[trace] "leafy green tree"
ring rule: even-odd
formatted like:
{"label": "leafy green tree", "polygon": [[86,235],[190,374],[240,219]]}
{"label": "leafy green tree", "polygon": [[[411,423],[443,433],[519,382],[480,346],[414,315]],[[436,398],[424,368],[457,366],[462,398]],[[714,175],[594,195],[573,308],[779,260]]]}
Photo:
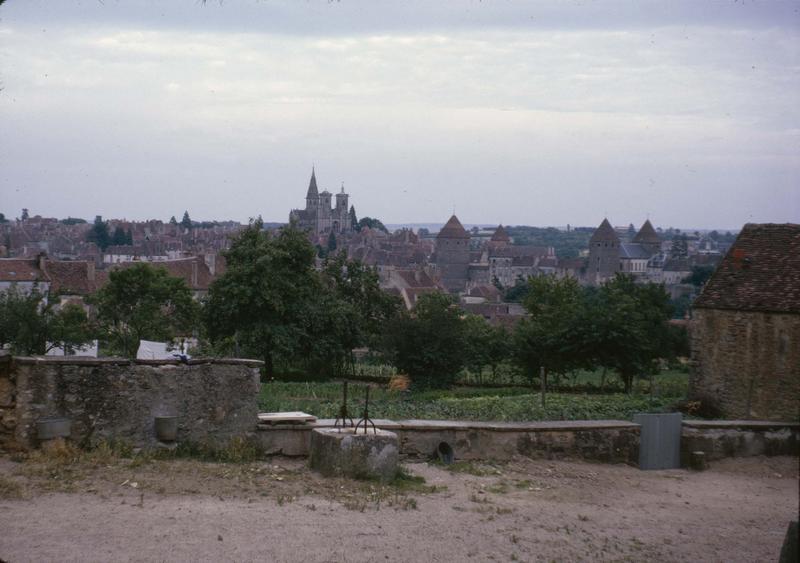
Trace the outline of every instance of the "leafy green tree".
{"label": "leafy green tree", "polygon": [[507,302],[522,302],[528,294],[530,287],[526,280],[519,276],[515,281],[515,285],[506,289],[504,299]]}
{"label": "leafy green tree", "polygon": [[356,230],[359,231],[366,227],[372,229],[376,229],[388,233],[388,230],[381,221],[375,218],[368,217],[364,217],[358,221],[357,228]]}
{"label": "leafy green tree", "polygon": [[52,313],[43,293],[36,287],[31,292],[22,292],[15,284],[8,289],[0,293],[0,347],[8,346],[13,354],[23,355],[46,354],[49,320]]}
{"label": "leafy green tree", "polygon": [[702,287],[711,276],[715,269],[713,266],[700,265],[692,266],[691,274],[682,280],[682,283],[686,283],[694,285],[697,287]]}
{"label": "leafy green tree", "polygon": [[98,319],[113,349],[127,357],[135,357],[140,340],[168,341],[179,335],[189,335],[195,330],[198,313],[198,304],[193,300],[191,291],[183,279],[170,276],[166,269],[145,263],[140,263],[130,267],[111,271],[108,282],[91,298],[97,309]]}
{"label": "leafy green tree", "polygon": [[68,303],[59,309],[53,316],[50,324],[49,337],[52,343],[62,348],[65,356],[74,354],[75,350],[94,339],[96,332],[84,308],[76,303]]}
{"label": "leafy green tree", "polygon": [[111,237],[109,233],[107,222],[103,221],[101,216],[97,215],[95,219],[94,224],[87,234],[87,240],[96,244],[103,252],[111,243]]}
{"label": "leafy green tree", "polygon": [[324,324],[321,320],[324,316],[320,305],[321,283],[314,266],[315,250],[304,233],[292,225],[282,229],[275,236],[263,230],[261,221],[253,221],[233,242],[226,254],[227,265],[225,273],[212,283],[204,315],[205,325],[212,343],[218,346],[233,343],[235,353],[243,353],[264,360],[266,375],[272,377],[277,362],[290,362],[312,348],[314,328]]}
{"label": "leafy green tree", "polygon": [[447,387],[451,385],[464,365],[464,356],[466,333],[460,311],[455,302],[450,296],[438,292],[421,295],[412,312],[403,312],[395,318],[388,322],[385,334],[384,349],[391,362],[402,372],[407,374],[415,384],[425,387]]}
{"label": "leafy green tree", "polygon": [[124,230],[119,225],[115,229],[113,234],[111,238],[111,244],[121,246],[127,244],[127,236]]}
{"label": "leafy green tree", "polygon": [[509,357],[510,352],[509,335],[503,326],[496,327],[492,325],[482,317],[475,315],[467,315],[464,319],[465,341],[465,364],[468,369],[477,376],[479,382],[483,383],[483,373],[486,366],[491,369],[492,379],[496,378],[496,368]]}
{"label": "leafy green tree", "polygon": [[85,224],[87,222],[85,219],[79,218],[68,217],[59,221],[63,224],[68,225]]}
{"label": "leafy green tree", "polygon": [[169,224],[175,226],[178,224],[178,223],[176,218],[174,215],[170,217]]}
{"label": "leafy green tree", "polygon": [[337,241],[334,232],[331,232],[328,237],[327,245],[327,249],[328,253],[331,253],[335,251],[337,247]]}
{"label": "leafy green tree", "polygon": [[553,276],[537,276],[528,279],[529,290],[523,303],[530,315],[518,323],[514,336],[514,360],[530,380],[540,376],[540,371],[544,368],[545,385],[549,373],[562,374],[581,366],[582,359],[579,353],[580,343],[575,336],[576,323],[581,317],[583,302],[581,289],[576,280],[570,277],[558,279]]}
{"label": "leafy green tree", "polygon": [[688,240],[685,234],[677,235],[678,236],[673,237],[670,252],[670,257],[675,259],[686,258],[688,255]]}
{"label": "leafy green tree", "polygon": [[669,358],[673,353],[668,322],[672,313],[669,297],[665,291],[663,285],[651,284],[637,284],[632,276],[619,274],[600,288],[601,313],[605,317],[607,340],[605,353],[600,357],[601,363],[615,370],[622,379],[626,392],[630,392],[634,377],[650,375],[657,371],[659,358]]}
{"label": "leafy green tree", "polygon": [[180,226],[185,229],[188,230],[192,229],[192,222],[189,216],[188,211],[185,211],[183,215],[182,219],[180,223]]}
{"label": "leafy green tree", "polygon": [[358,225],[359,223],[356,214],[355,209],[353,205],[350,206],[349,214],[349,218],[352,230],[360,230]]}
{"label": "leafy green tree", "polygon": [[8,221],[4,214],[2,213],[0,213],[0,224],[5,223],[9,222]]}

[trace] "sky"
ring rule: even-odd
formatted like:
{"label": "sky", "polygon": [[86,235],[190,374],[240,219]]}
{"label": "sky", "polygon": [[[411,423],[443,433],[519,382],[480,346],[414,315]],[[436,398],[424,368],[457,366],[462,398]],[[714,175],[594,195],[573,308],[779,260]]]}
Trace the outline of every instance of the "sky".
{"label": "sky", "polygon": [[598,224],[606,215],[615,225],[640,224],[647,218],[661,227],[736,228],[747,222],[800,222],[800,1],[705,0],[512,2],[508,1],[430,1],[112,0],[8,0],[0,5],[0,213],[17,218],[24,206],[33,215],[167,220],[188,210],[193,219],[286,221],[291,208],[303,207],[312,165],[321,189],[347,191],[359,217],[369,215],[390,223],[442,223],[455,211],[463,223],[557,226]]}

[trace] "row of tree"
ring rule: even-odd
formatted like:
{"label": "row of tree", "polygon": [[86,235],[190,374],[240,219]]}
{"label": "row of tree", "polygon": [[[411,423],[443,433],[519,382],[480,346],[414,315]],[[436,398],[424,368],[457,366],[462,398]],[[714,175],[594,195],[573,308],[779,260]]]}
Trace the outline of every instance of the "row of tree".
{"label": "row of tree", "polygon": [[481,317],[465,314],[452,297],[441,293],[424,294],[411,312],[401,307],[399,299],[382,291],[375,270],[347,259],[345,253],[331,253],[320,268],[315,267],[316,250],[302,232],[292,226],[270,233],[257,220],[241,232],[228,252],[226,272],[212,283],[208,296],[198,303],[182,279],[170,277],[165,269],[143,264],[110,272],[108,283],[89,299],[96,314],[90,323],[82,307],[68,306],[57,310],[36,291],[26,295],[10,290],[0,300],[0,344],[10,344],[16,353],[44,353],[49,342],[72,348],[83,339],[101,337],[110,351],[133,357],[140,340],[168,340],[179,335],[198,337],[207,353],[262,358],[267,378],[290,368],[331,377],[354,373],[353,349],[368,348],[379,353],[420,386],[449,386],[464,367],[478,373],[509,361],[531,379],[575,370],[601,368],[618,373],[629,390],[634,377],[655,372],[661,359],[685,353],[685,335],[667,323],[671,313],[669,300],[662,286],[634,283],[633,278],[621,275],[599,288],[582,288],[574,279],[545,276],[528,279],[522,301],[529,315],[512,328],[494,327]]}

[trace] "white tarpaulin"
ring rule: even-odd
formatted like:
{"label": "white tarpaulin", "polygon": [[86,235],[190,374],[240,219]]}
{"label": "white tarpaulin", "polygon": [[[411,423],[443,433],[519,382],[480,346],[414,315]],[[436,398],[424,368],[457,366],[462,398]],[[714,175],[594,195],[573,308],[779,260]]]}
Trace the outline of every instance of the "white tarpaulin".
{"label": "white tarpaulin", "polygon": [[140,340],[140,344],[138,349],[136,358],[139,359],[155,360],[168,359],[173,359],[174,357],[172,352],[168,352],[167,347],[167,343],[142,340]]}

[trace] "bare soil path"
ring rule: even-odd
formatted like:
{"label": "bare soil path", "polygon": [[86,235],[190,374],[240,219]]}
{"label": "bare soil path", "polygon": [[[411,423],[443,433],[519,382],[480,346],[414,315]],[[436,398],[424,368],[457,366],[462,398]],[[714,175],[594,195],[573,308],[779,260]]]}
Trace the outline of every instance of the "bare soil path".
{"label": "bare soil path", "polygon": [[7,561],[238,561],[369,562],[396,561],[776,561],[787,525],[798,513],[798,460],[794,458],[753,458],[722,461],[701,474],[680,470],[643,472],[626,466],[520,459],[500,465],[461,463],[453,470],[424,463],[407,463],[409,472],[426,479],[388,487],[343,480],[325,480],[307,470],[301,460],[276,458],[264,463],[220,464],[178,460],[138,462],[113,458],[59,464],[46,460],[13,461],[0,457],[0,559]]}

